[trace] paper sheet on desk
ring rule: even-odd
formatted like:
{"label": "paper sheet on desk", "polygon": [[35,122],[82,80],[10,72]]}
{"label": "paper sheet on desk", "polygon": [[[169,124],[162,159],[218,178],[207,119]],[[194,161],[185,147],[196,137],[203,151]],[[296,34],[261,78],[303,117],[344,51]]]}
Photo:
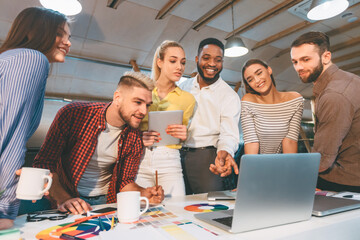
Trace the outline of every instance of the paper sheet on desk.
{"label": "paper sheet on desk", "polygon": [[20,238],[20,233],[19,229],[15,228],[11,228],[13,229],[0,230],[0,240],[19,240]]}
{"label": "paper sheet on desk", "polygon": [[332,195],[332,197],[343,198],[351,199],[356,200],[360,200],[360,193],[354,192],[339,192],[339,193]]}
{"label": "paper sheet on desk", "polygon": [[[200,239],[213,240],[217,240],[219,239],[219,235],[218,234],[207,229],[197,224],[191,222],[190,224],[186,224],[179,226],[181,229],[191,234],[193,238],[190,239]],[[187,237],[186,239],[188,239]]]}
{"label": "paper sheet on desk", "polygon": [[121,236],[122,239],[130,239],[163,240],[175,239],[178,240],[194,240],[198,239],[217,240],[219,239],[217,234],[201,227],[201,226],[191,222],[188,222],[188,224],[178,225],[171,224],[156,228],[152,226],[148,226],[139,228],[135,228],[130,229],[127,227],[117,227],[113,230],[100,232],[99,236],[101,240],[110,240],[117,239]]}
{"label": "paper sheet on desk", "polygon": [[121,239],[139,239],[154,240],[158,240],[167,239],[164,237],[157,231],[151,226],[147,226],[149,227],[145,227],[134,229],[125,229],[117,228],[113,230],[107,231],[101,231],[99,235],[101,240],[112,240],[117,239],[121,236]]}

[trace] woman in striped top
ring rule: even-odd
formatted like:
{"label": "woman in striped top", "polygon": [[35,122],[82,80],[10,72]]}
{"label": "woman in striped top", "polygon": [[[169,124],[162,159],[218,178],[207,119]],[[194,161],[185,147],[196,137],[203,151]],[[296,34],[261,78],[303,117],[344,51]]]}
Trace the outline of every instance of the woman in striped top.
{"label": "woman in striped top", "polygon": [[70,34],[68,22],[66,16],[58,12],[48,9],[34,7],[30,7],[23,10],[16,18],[13,23],[5,41],[0,48],[0,192],[4,191],[0,197],[0,230],[11,227],[18,211],[19,203],[16,199],[15,192],[18,180],[15,176],[15,171],[21,168],[24,163],[25,153],[26,149],[25,145],[27,141],[37,128],[39,124],[42,112],[46,82],[49,70],[49,63],[56,62],[64,62],[66,54],[67,54],[71,45],[69,40]]}
{"label": "woman in striped top", "polygon": [[246,62],[242,70],[242,75],[246,92],[242,99],[242,103],[241,120],[245,145],[245,154],[253,154],[285,153],[297,153],[297,144],[303,108],[304,100],[302,96],[296,92],[280,92],[276,89],[271,67],[261,60],[257,59],[251,59]]}

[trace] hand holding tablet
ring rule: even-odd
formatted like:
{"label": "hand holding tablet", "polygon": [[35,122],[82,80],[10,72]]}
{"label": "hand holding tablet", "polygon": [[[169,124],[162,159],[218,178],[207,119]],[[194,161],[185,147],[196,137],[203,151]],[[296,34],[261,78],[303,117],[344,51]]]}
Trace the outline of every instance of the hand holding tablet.
{"label": "hand holding tablet", "polygon": [[171,124],[173,125],[168,125],[168,127],[166,129],[166,133],[172,136],[173,137],[180,139],[181,141],[185,141],[187,137],[187,129],[185,125],[179,124]]}
{"label": "hand holding tablet", "polygon": [[161,139],[160,133],[159,133],[155,131],[144,131],[143,134],[143,138],[142,136],[144,146],[146,147],[151,146],[155,143],[160,141]]}

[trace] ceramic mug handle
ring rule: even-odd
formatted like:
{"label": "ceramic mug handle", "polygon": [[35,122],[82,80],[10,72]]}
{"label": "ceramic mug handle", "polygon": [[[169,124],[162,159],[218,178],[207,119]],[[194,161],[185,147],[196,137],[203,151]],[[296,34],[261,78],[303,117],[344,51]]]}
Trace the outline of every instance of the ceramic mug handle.
{"label": "ceramic mug handle", "polygon": [[48,176],[50,175],[46,175],[45,174],[44,179],[47,179],[48,180],[47,185],[47,187],[43,190],[42,190],[40,194],[42,195],[50,189],[52,182],[52,177]]}
{"label": "ceramic mug handle", "polygon": [[144,197],[140,197],[140,203],[142,200],[146,202],[146,206],[141,212],[140,210],[140,215],[141,215],[147,211],[149,207],[149,202],[148,198]]}

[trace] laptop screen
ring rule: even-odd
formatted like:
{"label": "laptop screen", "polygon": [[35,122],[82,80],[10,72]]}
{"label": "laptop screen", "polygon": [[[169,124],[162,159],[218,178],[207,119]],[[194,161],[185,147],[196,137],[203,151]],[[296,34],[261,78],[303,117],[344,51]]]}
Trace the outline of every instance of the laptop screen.
{"label": "laptop screen", "polygon": [[[240,232],[247,231],[300,221],[306,220],[310,218],[312,212],[316,185],[320,160],[320,154],[316,153],[301,153],[297,154],[265,154],[243,155],[240,163],[236,198],[233,213],[232,224],[230,229],[218,222],[221,217],[219,212],[208,213],[209,222],[232,232]],[[195,217],[205,221],[198,213]],[[230,217],[228,213],[222,217]],[[218,220],[214,221],[215,217]]]}

